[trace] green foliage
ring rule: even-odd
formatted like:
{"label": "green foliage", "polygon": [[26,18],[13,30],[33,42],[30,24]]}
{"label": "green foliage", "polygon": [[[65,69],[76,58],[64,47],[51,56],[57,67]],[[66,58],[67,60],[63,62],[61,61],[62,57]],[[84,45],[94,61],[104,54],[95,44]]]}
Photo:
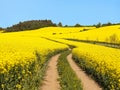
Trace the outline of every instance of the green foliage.
{"label": "green foliage", "polygon": [[110,22],[101,24],[100,22],[97,24],[91,25],[94,26],[97,28],[107,26],[116,25],[120,25],[120,23],[112,23]]}
{"label": "green foliage", "polygon": [[110,22],[103,24],[101,25],[103,26],[107,26],[114,25]]}
{"label": "green foliage", "polygon": [[99,22],[96,26],[96,28],[98,28],[102,26],[103,25]]}
{"label": "green foliage", "polygon": [[39,86],[42,85],[42,81],[45,74],[46,68],[47,70],[47,65],[49,61],[50,58],[54,55],[61,52],[67,50],[65,49],[61,50],[55,50],[54,52],[50,52],[49,54],[45,56],[45,61],[43,62],[41,62],[41,58],[42,58],[40,54],[39,52],[38,54],[37,50],[35,54],[36,56],[36,60],[33,62],[28,66],[24,66],[24,69],[22,65],[17,66],[19,65],[13,67],[9,72],[9,74],[5,73],[7,74],[0,74],[0,90],[38,90]]}
{"label": "green foliage", "polygon": [[74,27],[81,27],[81,25],[77,23]]}
{"label": "green foliage", "polygon": [[62,27],[62,23],[60,21],[58,24],[59,27]]}
{"label": "green foliage", "polygon": [[4,28],[0,27],[0,31],[4,30]]}
{"label": "green foliage", "polygon": [[0,27],[0,30],[2,30],[2,27]]}
{"label": "green foliage", "polygon": [[67,25],[63,26],[66,27],[70,27]]}
{"label": "green foliage", "polygon": [[19,22],[19,24],[14,25],[10,27],[8,27],[4,30],[7,32],[13,32],[17,31],[30,30],[37,29],[50,26],[56,26],[56,24],[55,24],[50,20],[33,20],[29,21]]}
{"label": "green foliage", "polygon": [[59,81],[60,79],[61,90],[82,90],[81,82],[77,77],[75,73],[70,66],[66,58],[66,56],[70,54],[70,51],[67,51],[63,52],[59,58],[58,63],[58,70],[60,78]]}
{"label": "green foliage", "polygon": [[24,66],[24,69],[22,65],[17,65],[15,66],[11,69],[10,70],[8,73],[4,74],[0,74],[1,80],[0,78],[0,83],[2,83],[2,87],[0,87],[0,90],[34,90],[38,87],[40,82],[42,79],[42,77],[44,74],[46,66],[40,67],[42,66],[40,61],[41,59],[41,58],[40,54],[36,52],[36,57],[37,57],[35,61],[31,63],[30,64],[29,66],[25,65],[27,66]]}

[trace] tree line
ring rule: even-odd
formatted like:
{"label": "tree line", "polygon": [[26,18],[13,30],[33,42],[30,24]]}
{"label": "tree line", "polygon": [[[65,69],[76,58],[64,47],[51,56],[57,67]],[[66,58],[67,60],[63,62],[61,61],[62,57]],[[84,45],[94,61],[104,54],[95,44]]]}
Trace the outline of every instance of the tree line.
{"label": "tree line", "polygon": [[84,27],[84,26],[91,27],[93,26],[97,28],[106,26],[117,25],[119,24],[120,26],[120,23],[118,23],[114,24],[110,22],[106,23],[103,24],[99,22],[99,23],[92,25],[82,25],[78,23],[72,26],[68,25],[64,25],[64,26],[62,24],[62,22],[57,23],[59,24],[54,23],[50,20],[33,20],[29,21],[19,22],[19,23],[14,25],[10,27],[4,28],[0,27],[0,30],[4,30],[4,32],[14,32],[19,31],[30,30],[39,29],[40,28],[53,26],[54,27]]}
{"label": "tree line", "polygon": [[[116,25],[120,25],[120,23],[113,23],[109,22],[107,23],[103,23],[103,24],[99,22],[99,23],[91,25],[81,25],[78,23],[73,26],[74,27],[82,27],[86,26],[89,27],[93,27],[93,26],[97,28],[107,26]],[[67,24],[66,26],[68,26]]]}
{"label": "tree line", "polygon": [[1,27],[0,26],[0,31],[5,29]]}
{"label": "tree line", "polygon": [[12,32],[17,31],[30,30],[37,29],[45,27],[54,26],[56,26],[56,24],[55,24],[50,20],[33,20],[29,21],[19,22],[19,23],[14,25],[10,27],[7,27],[5,30],[5,32]]}

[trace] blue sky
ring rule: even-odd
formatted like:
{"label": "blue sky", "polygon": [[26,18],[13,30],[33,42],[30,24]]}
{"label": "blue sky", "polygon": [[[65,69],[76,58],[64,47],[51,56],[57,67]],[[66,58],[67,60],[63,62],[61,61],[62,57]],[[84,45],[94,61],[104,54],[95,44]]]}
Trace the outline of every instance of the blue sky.
{"label": "blue sky", "polygon": [[99,22],[104,23],[111,21],[110,22],[116,23],[120,22],[120,0],[0,0],[0,27],[7,27],[17,23],[21,21],[32,20],[36,20],[49,19],[53,21],[55,23],[62,22],[64,26],[66,24],[70,25],[73,25],[77,23],[79,23],[83,25],[86,25],[95,24]]}

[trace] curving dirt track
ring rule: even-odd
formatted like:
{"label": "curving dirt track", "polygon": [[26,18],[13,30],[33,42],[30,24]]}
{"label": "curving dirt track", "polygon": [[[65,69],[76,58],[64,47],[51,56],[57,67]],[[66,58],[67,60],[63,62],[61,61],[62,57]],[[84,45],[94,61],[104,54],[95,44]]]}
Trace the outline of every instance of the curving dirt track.
{"label": "curving dirt track", "polygon": [[72,54],[69,54],[67,57],[67,59],[70,65],[75,72],[78,77],[81,81],[82,82],[83,90],[102,90],[102,88],[92,79],[81,69],[79,69],[81,68],[77,66],[75,62],[74,62],[72,58]]}
{"label": "curving dirt track", "polygon": [[[53,56],[50,60],[48,66],[48,70],[47,68],[46,74],[44,78],[43,84],[41,88],[39,89],[42,90],[60,90],[60,85],[58,80],[57,80],[59,77],[57,70],[57,61],[60,55],[60,54]],[[71,67],[75,72],[77,76],[81,81],[82,82],[83,90],[102,90],[102,88],[92,79],[81,69],[80,70],[80,66],[79,68],[75,62],[74,62],[72,58],[72,54],[69,54],[67,57],[67,59]]]}

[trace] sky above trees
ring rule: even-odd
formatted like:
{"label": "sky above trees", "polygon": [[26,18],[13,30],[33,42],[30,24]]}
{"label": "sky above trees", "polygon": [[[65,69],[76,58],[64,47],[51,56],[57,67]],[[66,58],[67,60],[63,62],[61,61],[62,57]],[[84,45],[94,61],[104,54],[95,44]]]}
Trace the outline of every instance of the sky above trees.
{"label": "sky above trees", "polygon": [[115,23],[116,23],[120,22],[120,9],[119,11],[120,5],[120,0],[0,0],[0,12],[1,10],[0,17],[0,27],[7,27],[20,22],[20,21],[33,20],[38,20],[49,19],[56,23],[62,22],[63,25],[67,25],[66,24],[70,25],[74,25],[77,23],[81,23],[79,24],[86,25],[95,24],[99,22],[104,23],[110,22]]}

